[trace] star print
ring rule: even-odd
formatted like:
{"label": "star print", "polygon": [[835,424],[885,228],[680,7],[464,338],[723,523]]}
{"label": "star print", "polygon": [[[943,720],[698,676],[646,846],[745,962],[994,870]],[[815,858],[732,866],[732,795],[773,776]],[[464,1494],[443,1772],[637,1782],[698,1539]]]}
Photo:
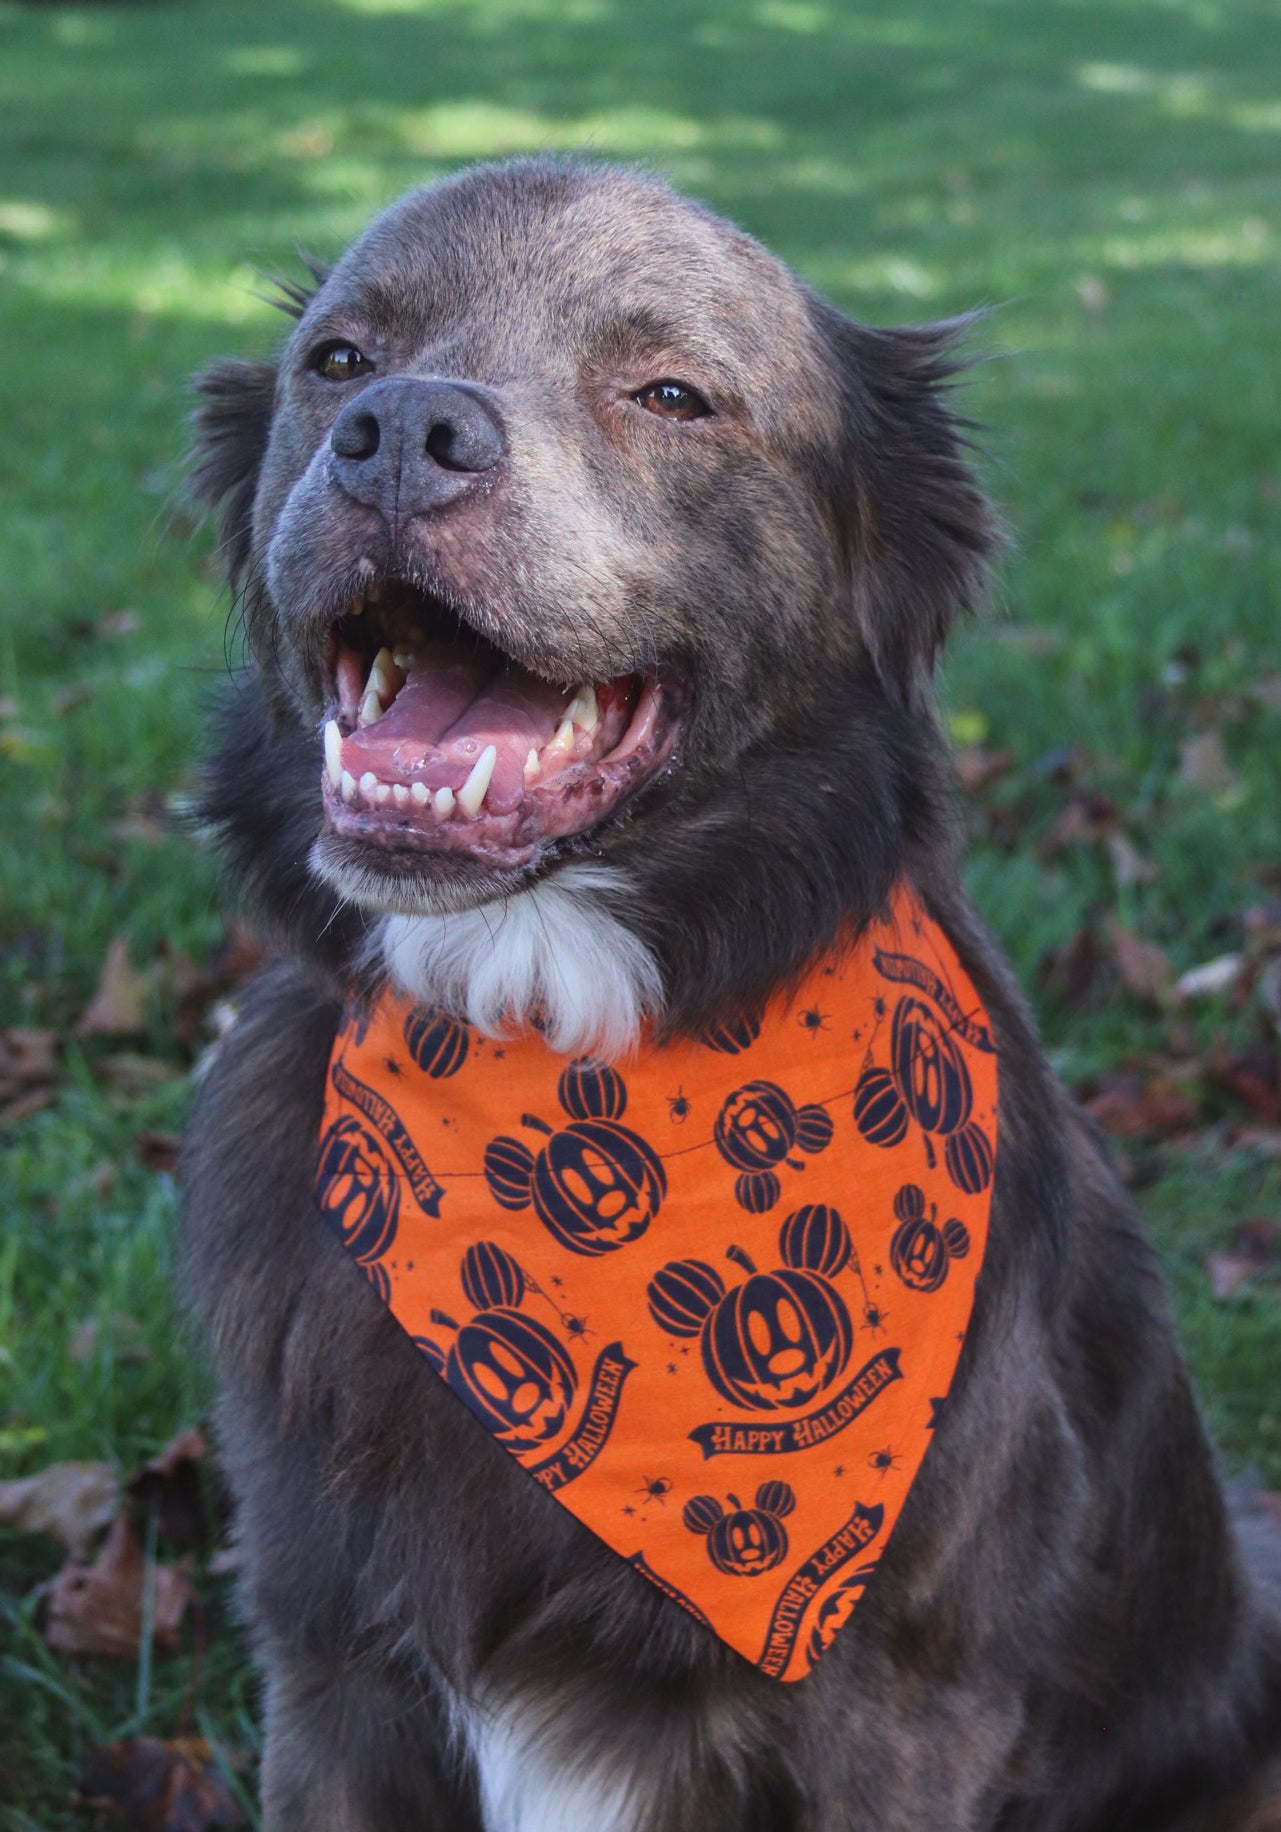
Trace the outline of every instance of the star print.
{"label": "star print", "polygon": [[679,1351],[682,1356],[688,1356],[690,1352],[690,1347],[687,1345],[681,1347],[680,1351]]}
{"label": "star print", "polygon": [[500,1048],[493,1051],[493,1056],[494,1060],[505,1060],[505,1050]]}
{"label": "star print", "polygon": [[388,1073],[395,1077],[400,1077],[403,1071],[399,1063],[391,1057],[384,1058],[384,1065]]}
{"label": "star print", "polygon": [[675,1362],[668,1362],[666,1370],[669,1374],[673,1375],[678,1372],[677,1365]]}
{"label": "star print", "polygon": [[637,1510],[629,1504],[625,1504],[621,1511],[625,1517],[635,1517]]}
{"label": "star print", "polygon": [[834,1478],[840,1479],[845,1475],[845,1467],[842,1465],[837,1465],[833,1472]]}
{"label": "star print", "polygon": [[862,1028],[856,1028],[852,1033],[852,1041],[857,1042],[861,1041],[863,1033]]}
{"label": "star print", "polygon": [[561,1278],[556,1275],[552,1275],[550,1282],[554,1287],[558,1289],[562,1288],[563,1282]]}

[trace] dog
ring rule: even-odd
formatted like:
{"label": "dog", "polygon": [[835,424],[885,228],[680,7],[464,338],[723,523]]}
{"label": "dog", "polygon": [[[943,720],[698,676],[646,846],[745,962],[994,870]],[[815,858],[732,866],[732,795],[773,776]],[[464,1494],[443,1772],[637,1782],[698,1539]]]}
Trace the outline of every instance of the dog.
{"label": "dog", "polygon": [[[277,362],[219,361],[201,378],[195,492],[216,511],[251,660],[219,710],[201,804],[232,875],[277,949],[200,1087],[184,1154],[186,1287],[217,1364],[221,1453],[237,1498],[244,1606],[265,1680],[264,1822],[272,1832],[714,1832],[1258,1832],[1281,1823],[1281,1628],[1244,1564],[1166,1314],[1155,1264],[1095,1131],[1053,1079],[1014,979],[960,888],[947,750],[930,702],[931,667],[955,617],[978,605],[1001,537],[950,400],[963,324],[881,331],[850,322],[741,231],[637,170],[539,158],[473,169],[403,198],[286,304],[297,322]],[[694,1407],[655,1456],[706,1457],[701,1495],[653,1461],[606,1526],[574,1513],[577,1471],[528,1451],[572,1425],[585,1467],[582,1373],[612,1421],[650,1372],[608,1363],[600,1310],[645,1228],[656,1252],[619,1342],[660,1335],[671,1374],[745,1426],[725,1464]],[[450,1307],[428,1280],[420,1329],[396,1309],[390,1212],[429,1249],[461,1195],[451,1098],[478,1062],[498,1087],[511,1054],[549,1079],[536,1111],[501,1116],[467,1187],[481,1214]],[[809,1388],[747,1388],[752,1347],[725,1334],[769,1280],[828,1358]],[[878,1424],[907,1388],[886,1345],[911,1304],[946,1393],[909,1458]],[[776,1662],[627,1550],[643,1518],[715,1604],[772,1597]],[[828,1063],[840,1101],[770,1107],[775,1081],[737,1065],[769,1011],[778,1045]],[[799,1418],[832,1435],[811,1504],[789,1462],[752,1460],[761,1442],[796,1449]],[[516,1439],[511,1391],[483,1393],[478,1345],[524,1370],[528,1439]],[[937,1184],[868,1194],[897,1141]],[[641,1079],[665,1094],[668,1152],[635,1119]],[[745,1279],[727,1263],[749,1235],[785,1263]],[[834,1637],[808,1607],[830,1570],[843,1582]],[[530,1256],[553,1245],[588,1295],[536,1272]],[[839,1505],[843,1524],[815,1551],[796,1523]],[[836,1012],[856,956],[882,987]],[[864,1406],[871,1436],[845,1471],[846,1415]],[[800,1411],[838,1369],[845,1407]],[[722,1194],[677,1202],[688,1164]],[[841,1141],[865,1154],[836,1187]],[[946,1333],[927,1307],[955,1294]]]}

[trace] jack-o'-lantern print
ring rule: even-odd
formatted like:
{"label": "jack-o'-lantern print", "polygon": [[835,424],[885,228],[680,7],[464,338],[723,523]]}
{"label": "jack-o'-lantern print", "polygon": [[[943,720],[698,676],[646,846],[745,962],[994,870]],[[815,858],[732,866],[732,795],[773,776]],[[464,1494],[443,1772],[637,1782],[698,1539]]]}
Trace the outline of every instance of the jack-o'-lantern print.
{"label": "jack-o'-lantern print", "polygon": [[396,1238],[399,1210],[399,1182],[389,1151],[378,1134],[351,1115],[342,1115],[332,1122],[322,1138],[314,1185],[317,1203],[357,1262],[367,1266],[387,1251]]}
{"label": "jack-o'-lantern print", "polygon": [[503,1208],[520,1211],[532,1204],[540,1220],[564,1247],[592,1257],[619,1249],[644,1234],[660,1207],[668,1183],[660,1157],[643,1137],[620,1123],[627,1101],[626,1086],[617,1071],[590,1058],[572,1061],[559,1078],[558,1097],[571,1122],[558,1131],[535,1115],[522,1114],[521,1125],[547,1140],[536,1152],[519,1139],[504,1135],[491,1141],[484,1151],[484,1171],[491,1194]]}
{"label": "jack-o'-lantern print", "polygon": [[[514,1453],[546,1445],[561,1430],[577,1392],[577,1375],[568,1352],[547,1327],[519,1308],[529,1284],[517,1262],[494,1242],[482,1241],[469,1248],[463,1258],[460,1278],[466,1298],[477,1307],[471,1320],[460,1325],[441,1311],[432,1311],[432,1322],[455,1333],[444,1359],[444,1378],[477,1418]],[[418,1345],[436,1366],[442,1350],[425,1337]]]}
{"label": "jack-o'-lantern print", "polygon": [[727,1513],[718,1497],[703,1495],[693,1497],[682,1510],[682,1522],[690,1532],[706,1536],[708,1556],[717,1570],[736,1576],[755,1577],[777,1567],[788,1554],[788,1537],[782,1521],[796,1508],[795,1494],[787,1482],[775,1480],[762,1483],[756,1492],[754,1507],[747,1508],[732,1494],[727,1495],[733,1510]]}
{"label": "jack-o'-lantern print", "polygon": [[807,1665],[812,1670],[834,1639],[839,1630],[849,1621],[877,1565],[877,1561],[872,1561],[857,1568],[834,1590],[825,1598],[819,1607],[806,1646]]}
{"label": "jack-o'-lantern print", "polygon": [[973,1116],[973,1087],[962,1044],[968,1040],[990,1052],[990,1038],[964,1018],[944,983],[932,971],[909,957],[878,956],[878,967],[888,978],[909,978],[922,996],[904,993],[897,999],[891,1019],[887,1063],[875,1062],[873,1046],[869,1046],[854,1094],[853,1117],[861,1135],[870,1143],[889,1149],[900,1144],[913,1121],[920,1129],[928,1166],[935,1168],[934,1138],[942,1141],[945,1168],[955,1187],[975,1195],[990,1185],[995,1157],[989,1135]]}
{"label": "jack-o'-lantern print", "polygon": [[906,1184],[896,1193],[893,1206],[898,1225],[891,1240],[890,1257],[892,1266],[903,1283],[915,1290],[928,1293],[937,1290],[945,1281],[952,1259],[963,1259],[969,1253],[970,1237],[965,1224],[955,1218],[946,1219],[941,1228],[937,1225],[935,1204],[930,1202],[927,1215],[925,1195],[917,1185]]}
{"label": "jack-o'-lantern print", "polygon": [[824,1107],[814,1104],[798,1108],[780,1085],[766,1081],[751,1081],[734,1090],[723,1103],[714,1126],[714,1141],[723,1159],[739,1172],[735,1185],[736,1200],[750,1213],[764,1213],[778,1201],[782,1190],[776,1167],[784,1164],[793,1169],[803,1169],[802,1161],[789,1155],[796,1149],[809,1156],[822,1152],[830,1142],[834,1126]]}
{"label": "jack-o'-lantern print", "polygon": [[786,1219],[780,1231],[780,1267],[761,1273],[742,1249],[731,1246],[726,1255],[748,1273],[746,1280],[727,1289],[721,1274],[704,1260],[669,1261],[650,1281],[647,1294],[651,1317],[671,1336],[699,1336],[704,1371],[717,1393],[737,1406],[754,1411],[793,1410],[810,1404],[841,1375],[849,1360],[855,1333],[849,1310],[830,1279],[851,1262],[852,1242],[837,1210],[815,1204]]}

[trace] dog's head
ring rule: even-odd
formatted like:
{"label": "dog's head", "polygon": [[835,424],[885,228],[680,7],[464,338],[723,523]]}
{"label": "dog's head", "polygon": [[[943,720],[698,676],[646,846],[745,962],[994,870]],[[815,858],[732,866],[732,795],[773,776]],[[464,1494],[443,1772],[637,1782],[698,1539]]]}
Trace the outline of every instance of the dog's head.
{"label": "dog's head", "polygon": [[951,617],[979,594],[993,529],[942,396],[950,369],[948,329],[873,331],[844,320],[747,235],[638,172],[542,160],[475,169],[396,202],[297,303],[297,323],[278,364],[218,363],[202,380],[197,490],[221,510],[226,551],[282,744],[310,744],[311,870],[346,899],[401,912],[455,908],[511,893],[581,852],[658,857],[733,796],[765,806],[772,757],[830,757],[835,733],[858,717],[851,695],[910,710]]}

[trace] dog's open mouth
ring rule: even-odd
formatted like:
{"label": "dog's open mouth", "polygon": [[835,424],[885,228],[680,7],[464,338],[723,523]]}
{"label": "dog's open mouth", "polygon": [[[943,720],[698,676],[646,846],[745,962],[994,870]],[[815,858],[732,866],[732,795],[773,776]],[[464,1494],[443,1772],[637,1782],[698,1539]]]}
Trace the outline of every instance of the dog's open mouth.
{"label": "dog's open mouth", "polygon": [[351,603],[332,628],[329,647],[330,701],[322,733],[324,800],[329,826],[338,834],[418,853],[471,855],[507,870],[527,866],[548,843],[593,829],[665,766],[679,736],[681,692],[655,670],[558,685],[527,669],[471,628],[440,601],[403,582],[387,581]]}

